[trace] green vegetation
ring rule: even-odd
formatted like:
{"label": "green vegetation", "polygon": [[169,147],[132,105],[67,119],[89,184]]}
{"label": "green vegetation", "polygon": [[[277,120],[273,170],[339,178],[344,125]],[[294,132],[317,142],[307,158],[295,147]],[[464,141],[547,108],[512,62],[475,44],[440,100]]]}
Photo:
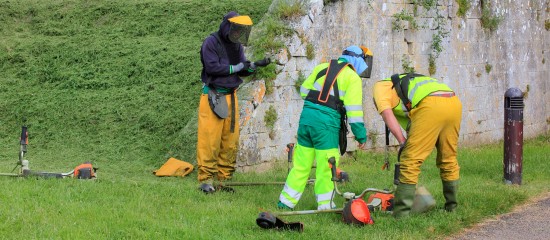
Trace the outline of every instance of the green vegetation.
{"label": "green vegetation", "polygon": [[297,92],[300,93],[300,90],[301,86],[306,79],[306,76],[302,73],[304,72],[300,71],[298,73],[298,77],[296,81],[295,82],[294,86],[295,86]]}
{"label": "green vegetation", "polygon": [[410,61],[408,56],[404,54],[405,55],[402,55],[401,63],[402,61],[402,66],[404,73],[410,73],[415,72],[415,69],[412,62]]}
{"label": "green vegetation", "polygon": [[152,169],[168,157],[174,157],[195,163],[196,125],[197,111],[202,83],[200,77],[201,66],[199,52],[203,39],[218,29],[222,16],[232,9],[240,9],[240,14],[247,14],[258,23],[272,2],[263,0],[257,1],[252,7],[249,1],[235,1],[223,4],[197,0],[176,2],[167,0],[115,1],[100,0],[96,1],[62,0],[42,1],[23,0],[0,2],[0,90],[0,135],[0,159],[8,159],[13,156],[11,146],[16,140],[22,125],[28,125],[34,157],[44,160],[44,165],[71,166],[86,160],[92,160],[100,165],[125,162],[138,163],[145,169]]}
{"label": "green vegetation", "polygon": [[550,19],[546,19],[545,22],[544,27],[545,25],[545,30],[549,31],[550,29]]}
{"label": "green vegetation", "polygon": [[[461,167],[460,206],[456,213],[448,214],[438,209],[427,214],[398,221],[383,213],[373,213],[376,225],[358,228],[342,224],[338,214],[327,214],[284,217],[290,221],[302,221],[306,225],[304,233],[263,230],[256,226],[255,219],[259,211],[273,211],[282,186],[235,187],[237,192],[233,194],[220,192],[207,196],[197,190],[197,169],[185,178],[160,178],[153,176],[152,171],[160,167],[168,157],[175,157],[191,163],[195,163],[196,118],[201,86],[199,51],[203,39],[218,28],[222,15],[233,9],[252,16],[257,30],[263,25],[273,39],[257,43],[275,43],[275,38],[287,30],[267,16],[260,22],[272,1],[212,1],[132,0],[110,1],[51,0],[47,1],[20,0],[0,2],[0,120],[0,172],[10,172],[16,164],[21,125],[29,126],[29,143],[27,156],[31,169],[65,173],[84,161],[91,161],[99,168],[97,180],[0,178],[0,234],[7,239],[209,239],[221,236],[225,239],[317,239],[320,231],[326,239],[341,239],[362,238],[366,234],[374,238],[423,239],[447,236],[484,219],[510,210],[515,206],[540,193],[549,191],[550,171],[546,156],[550,155],[550,137],[545,136],[529,141],[524,147],[524,159],[530,159],[524,166],[524,185],[517,187],[502,185],[502,146],[494,145],[458,150]],[[340,167],[351,175],[352,182],[339,186],[343,191],[358,192],[367,187],[390,188],[393,172],[380,170],[384,154],[361,152],[357,161],[347,158],[342,159]],[[432,192],[440,207],[444,200],[433,154],[424,164],[420,182]],[[276,161],[282,165],[272,170],[260,173],[236,173],[234,181],[259,182],[285,181],[287,161]],[[296,210],[314,209],[316,205],[312,186],[307,188]],[[254,44],[255,39],[251,36],[252,49],[258,57],[270,52]],[[271,107],[266,113],[269,119],[273,126],[277,117],[275,109]],[[337,197],[335,202],[342,207],[343,200]]]}
{"label": "green vegetation", "polygon": [[482,10],[481,23],[482,27],[491,31],[491,32],[496,30],[502,19],[502,17],[500,17],[494,14],[491,9],[490,4],[489,2],[483,1],[481,3]]}
{"label": "green vegetation", "polygon": [[[337,214],[321,214],[281,217],[287,221],[302,221],[306,229],[301,233],[260,229],[254,222],[260,211],[277,211],[276,204],[282,186],[265,186],[237,187],[234,194],[219,192],[208,196],[197,190],[196,170],[185,178],[158,178],[153,176],[146,165],[139,161],[134,161],[129,164],[101,164],[97,180],[79,180],[68,179],[56,180],[0,178],[2,193],[0,233],[7,238],[16,239],[178,239],[182,236],[191,239],[209,239],[213,236],[222,236],[226,239],[240,239],[244,237],[256,239],[310,239],[318,237],[320,231],[325,239],[355,239],[364,237],[366,233],[374,239],[442,239],[487,218],[510,211],[517,205],[526,202],[533,197],[549,191],[550,171],[546,158],[550,153],[550,136],[544,136],[527,141],[523,148],[525,161],[530,163],[523,165],[523,186],[510,186],[503,184],[502,144],[483,146],[469,149],[459,148],[459,161],[461,169],[461,183],[458,199],[460,205],[455,213],[450,214],[440,210],[444,201],[438,170],[435,166],[435,154],[431,155],[423,165],[420,181],[435,197],[438,208],[428,213],[397,221],[387,214],[378,212],[372,214],[376,224],[362,228],[349,226],[341,222],[341,216]],[[358,152],[357,159],[343,158],[339,167],[350,174],[351,182],[338,186],[340,190],[358,193],[367,187],[382,188],[391,188],[393,172],[379,170],[384,162],[384,153]],[[262,182],[285,181],[287,169],[287,161],[279,161],[273,170],[260,173],[236,173],[235,182]],[[308,186],[295,210],[305,210],[317,208],[312,185]],[[29,145],[29,158],[30,163],[53,159],[60,155],[44,156]],[[11,158],[19,150],[17,140],[9,144],[12,150]],[[344,200],[336,195],[335,201],[338,206],[343,206]],[[391,151],[391,167],[396,160],[396,151]],[[11,165],[0,168],[11,170]]]}
{"label": "green vegetation", "polygon": [[492,65],[488,63],[486,63],[485,67],[486,73],[490,73],[492,69]]}
{"label": "green vegetation", "polygon": [[[437,68],[436,65],[436,61],[435,61],[443,50],[442,42],[444,38],[448,36],[449,32],[445,30],[446,18],[440,14],[437,8],[437,0],[414,0],[411,2],[413,5],[413,13],[409,13],[404,9],[400,12],[393,15],[394,19],[392,23],[392,29],[397,31],[401,31],[405,29],[403,21],[407,21],[409,24],[409,29],[414,30],[421,28],[425,29],[431,26],[419,26],[416,21],[415,16],[419,15],[418,12],[419,7],[422,7],[426,13],[420,16],[425,18],[427,17],[434,18],[436,25],[432,28],[437,32],[433,34],[433,38],[431,46],[431,52],[429,55],[429,67],[428,71],[431,75],[435,74]],[[435,9],[436,16],[423,16],[428,14],[431,9]]]}
{"label": "green vegetation", "polygon": [[433,54],[430,54],[429,57],[428,61],[429,65],[428,70],[429,74],[432,75],[436,73],[437,69],[436,62],[435,64],[436,59]]}
{"label": "green vegetation", "polygon": [[265,112],[264,121],[266,125],[266,127],[270,129],[270,130],[274,128],[274,125],[277,120],[278,116],[275,108],[271,105],[267,111]]}
{"label": "green vegetation", "polygon": [[457,14],[458,17],[460,17],[464,18],[471,7],[471,3],[470,0],[454,0],[458,3],[459,7],[456,14]]}
{"label": "green vegetation", "polygon": [[[292,35],[294,32],[284,21],[301,14],[305,14],[305,4],[298,0],[277,0],[273,3],[274,7],[271,12],[266,13],[261,22],[256,26],[251,36],[252,55],[254,59],[259,59],[266,55],[274,55],[281,49],[287,48],[284,44],[283,39]],[[266,67],[259,69],[254,77],[258,79],[264,79],[266,86],[266,94],[271,94],[273,91],[273,81],[276,77],[276,64],[271,64]]]}
{"label": "green vegetation", "polygon": [[306,48],[306,57],[308,60],[312,60],[315,56],[315,50],[313,44],[309,43],[307,43]]}
{"label": "green vegetation", "polygon": [[392,30],[399,31],[401,31],[405,29],[405,27],[403,21],[407,21],[409,24],[408,28],[413,30],[418,28],[418,26],[414,17],[412,14],[403,9],[402,11],[393,15],[394,19],[392,23]]}
{"label": "green vegetation", "polygon": [[278,5],[277,10],[273,13],[280,19],[290,19],[301,16],[305,15],[307,7],[304,1],[300,0],[278,0]]}
{"label": "green vegetation", "polygon": [[264,121],[266,125],[266,127],[270,130],[269,135],[270,139],[274,139],[275,135],[274,126],[278,118],[278,115],[276,110],[272,104],[266,112],[265,111]]}

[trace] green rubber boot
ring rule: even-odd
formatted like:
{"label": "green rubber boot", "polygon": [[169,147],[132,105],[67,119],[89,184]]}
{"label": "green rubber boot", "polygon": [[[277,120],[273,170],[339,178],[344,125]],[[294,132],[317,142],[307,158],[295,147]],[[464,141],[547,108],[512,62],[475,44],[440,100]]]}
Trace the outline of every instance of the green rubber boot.
{"label": "green rubber boot", "polygon": [[407,217],[410,213],[414,200],[416,188],[416,184],[406,184],[400,183],[396,188],[394,200],[393,217],[398,218]]}
{"label": "green rubber boot", "polygon": [[450,212],[454,211],[458,204],[457,201],[457,194],[458,190],[459,180],[454,180],[456,181],[442,181],[443,185],[443,194],[446,200],[445,205],[444,207],[446,211]]}

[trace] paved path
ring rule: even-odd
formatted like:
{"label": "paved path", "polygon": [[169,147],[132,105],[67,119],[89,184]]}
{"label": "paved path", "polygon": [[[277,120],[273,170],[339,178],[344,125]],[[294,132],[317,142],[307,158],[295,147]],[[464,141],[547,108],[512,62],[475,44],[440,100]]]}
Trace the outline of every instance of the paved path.
{"label": "paved path", "polygon": [[542,239],[550,239],[550,193],[546,193],[534,201],[516,208],[510,213],[499,216],[495,219],[488,220],[449,239],[463,240],[470,239],[521,239],[525,240]]}

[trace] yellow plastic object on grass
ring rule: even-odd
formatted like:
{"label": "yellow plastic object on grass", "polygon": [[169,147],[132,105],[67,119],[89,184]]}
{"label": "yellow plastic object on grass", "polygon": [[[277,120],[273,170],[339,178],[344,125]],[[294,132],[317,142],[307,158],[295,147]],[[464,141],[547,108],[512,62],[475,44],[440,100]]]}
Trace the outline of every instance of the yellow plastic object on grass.
{"label": "yellow plastic object on grass", "polygon": [[184,161],[179,160],[174,158],[169,158],[167,162],[157,170],[153,172],[155,175],[159,177],[172,176],[182,177],[187,175],[193,171],[193,165]]}

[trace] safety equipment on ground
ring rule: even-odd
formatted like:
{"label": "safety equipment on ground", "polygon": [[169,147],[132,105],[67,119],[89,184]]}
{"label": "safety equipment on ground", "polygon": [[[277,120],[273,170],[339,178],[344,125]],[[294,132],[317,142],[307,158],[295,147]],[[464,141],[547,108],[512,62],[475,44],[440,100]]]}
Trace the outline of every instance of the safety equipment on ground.
{"label": "safety equipment on ground", "polygon": [[387,211],[391,211],[393,210],[394,200],[394,195],[390,193],[374,193],[376,194],[371,194],[368,199],[369,205],[372,209],[369,210]]}
{"label": "safety equipment on ground", "polygon": [[[306,100],[334,109],[340,113],[341,121],[340,120],[339,142],[339,146],[340,154],[344,155],[347,149],[347,135],[349,131],[347,127],[347,119],[346,110],[343,101],[340,99],[337,81],[337,78],[341,71],[343,69],[347,66],[352,66],[344,62],[340,63],[336,60],[331,60],[329,66],[326,71],[325,75],[326,75],[323,87],[320,91],[314,90],[310,90],[308,94],[305,99]],[[330,95],[331,89],[334,93],[334,96]],[[322,76],[317,76],[317,79],[321,77]]]}
{"label": "safety equipment on ground", "polygon": [[94,168],[91,163],[92,162],[86,162],[82,164],[81,164],[74,169],[74,178],[81,179],[89,179],[96,178],[96,174],[95,173],[97,170],[97,168]]}
{"label": "safety equipment on ground", "polygon": [[301,232],[303,232],[304,225],[300,222],[286,222],[279,218],[275,215],[269,212],[261,212],[258,216],[256,220],[257,225],[265,229],[266,229],[289,230]]}
{"label": "safety equipment on ground", "polygon": [[214,88],[209,88],[208,94],[208,98],[209,104],[212,110],[220,119],[224,119],[228,117],[228,105],[226,99],[225,94],[219,92]]}
{"label": "safety equipment on ground", "polygon": [[161,177],[171,176],[182,177],[187,175],[193,171],[193,165],[187,162],[173,158],[169,158],[159,169],[153,172],[156,176]]}
{"label": "safety equipment on ground", "polygon": [[446,211],[450,212],[454,211],[458,204],[457,201],[457,194],[458,190],[459,180],[454,180],[456,181],[442,181],[443,187],[443,194],[446,200],[445,205],[444,207]]}
{"label": "safety equipment on ground", "polygon": [[241,16],[238,16],[228,19],[230,23],[230,28],[228,38],[231,42],[236,43],[240,43],[244,45],[246,45],[247,44],[250,33],[253,23],[250,17],[245,15]]}
{"label": "safety equipment on ground", "polygon": [[206,194],[214,193],[216,190],[213,186],[212,184],[207,183],[203,183],[199,186],[199,190],[200,190]]}
{"label": "safety equipment on ground", "polygon": [[372,218],[368,207],[366,202],[361,198],[357,199],[351,200],[346,203],[342,212],[342,218],[345,223],[350,224],[361,226],[375,224]]}

